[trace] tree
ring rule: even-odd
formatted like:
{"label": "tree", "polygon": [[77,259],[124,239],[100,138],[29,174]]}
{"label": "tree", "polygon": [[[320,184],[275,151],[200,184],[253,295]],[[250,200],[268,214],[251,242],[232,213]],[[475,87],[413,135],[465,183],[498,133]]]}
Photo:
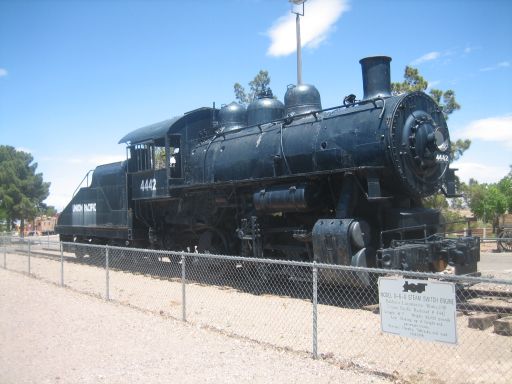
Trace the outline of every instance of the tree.
{"label": "tree", "polygon": [[55,207],[50,205],[50,206],[44,203],[40,203],[39,207],[38,208],[38,215],[45,216],[49,217],[54,216],[57,214],[57,211]]}
{"label": "tree", "polygon": [[[4,209],[0,206],[0,232],[2,232],[7,231],[9,227],[8,224],[7,215]],[[0,204],[1,206],[1,202]]]}
{"label": "tree", "polygon": [[512,213],[512,169],[507,176],[506,176],[498,182],[497,187],[500,192],[505,196],[506,209],[507,211]]}
{"label": "tree", "polygon": [[447,201],[448,200],[444,197],[445,196],[440,194],[437,194],[430,196],[423,199],[423,202],[426,207],[445,210],[450,207]]}
{"label": "tree", "polygon": [[249,82],[249,88],[250,90],[248,94],[244,87],[238,82],[234,84],[234,89],[235,97],[238,102],[242,104],[247,104],[254,100],[254,98],[258,95],[262,93],[271,92],[271,88],[269,86],[271,79],[269,75],[267,70],[260,70],[253,80]]}
{"label": "tree", "polygon": [[[400,83],[391,83],[392,93],[397,94],[408,92],[419,91],[425,92],[428,87],[428,82],[419,73],[418,69],[406,65],[404,73],[404,81]],[[455,98],[455,92],[451,90],[444,91],[432,88],[429,92],[431,96],[442,108],[445,119],[447,120],[450,114],[456,110],[460,110],[461,106],[457,102]]]}
{"label": "tree", "polygon": [[7,229],[10,230],[12,222],[17,219],[21,220],[20,231],[23,236],[25,219],[32,220],[38,212],[38,208],[42,202],[48,196],[50,183],[43,181],[43,177],[41,173],[36,173],[37,166],[31,154],[17,150],[10,146],[0,145],[0,209],[4,211],[7,218]]}
{"label": "tree", "polygon": [[512,212],[512,178],[508,175],[496,183],[484,184],[480,184],[476,181],[471,179],[468,186],[466,186],[466,191],[465,195],[468,205],[475,216],[481,219],[485,222],[492,222],[495,228],[499,216],[509,211]]}
{"label": "tree", "polygon": [[471,144],[471,140],[467,139],[458,139],[457,141],[453,142],[451,142],[451,157],[452,161],[458,160],[467,149],[469,149],[469,148]]}

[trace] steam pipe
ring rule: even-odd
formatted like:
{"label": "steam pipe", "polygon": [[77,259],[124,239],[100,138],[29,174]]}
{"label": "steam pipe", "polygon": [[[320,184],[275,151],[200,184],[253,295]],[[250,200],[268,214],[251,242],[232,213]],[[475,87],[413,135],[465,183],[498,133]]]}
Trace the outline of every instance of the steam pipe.
{"label": "steam pipe", "polygon": [[353,213],[354,205],[354,199],[356,192],[356,185],[354,177],[351,173],[348,173],[344,176],[342,189],[336,209],[336,219],[343,219],[352,217]]}

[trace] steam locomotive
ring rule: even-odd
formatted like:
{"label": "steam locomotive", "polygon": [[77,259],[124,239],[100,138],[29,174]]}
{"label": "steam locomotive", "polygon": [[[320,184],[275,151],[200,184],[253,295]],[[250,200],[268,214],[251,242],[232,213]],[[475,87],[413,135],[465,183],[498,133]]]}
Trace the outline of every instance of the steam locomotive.
{"label": "steam locomotive", "polygon": [[173,250],[196,249],[201,252],[308,261],[346,265],[418,271],[442,271],[450,264],[458,275],[476,272],[480,254],[479,238],[473,237],[449,238],[444,235],[444,223],[439,211],[423,207],[421,199],[441,191],[448,196],[455,196],[455,174],[450,167],[450,143],[449,132],[441,108],[425,93],[420,92],[392,95],[390,84],[390,57],[378,56],[361,59],[364,95],[360,101],[353,95],[346,96],[342,105],[323,110],[319,93],[314,86],[303,84],[288,86],[283,103],[268,93],[261,94],[246,107],[233,103],[217,108],[199,108],[183,115],[138,129],[124,136],[119,142],[127,145],[127,161],[98,166],[94,171],[90,185],[79,189],[60,216],[56,230],[64,242],[103,244]]}

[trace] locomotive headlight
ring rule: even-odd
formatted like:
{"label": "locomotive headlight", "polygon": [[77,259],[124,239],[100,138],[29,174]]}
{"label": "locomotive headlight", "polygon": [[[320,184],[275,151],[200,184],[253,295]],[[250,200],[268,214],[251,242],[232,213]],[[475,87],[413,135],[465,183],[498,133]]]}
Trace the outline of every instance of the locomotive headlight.
{"label": "locomotive headlight", "polygon": [[427,173],[433,174],[439,171],[442,173],[445,166],[450,160],[449,154],[450,144],[448,131],[428,113],[420,110],[410,114],[405,122],[403,134],[404,144],[408,146],[410,157],[413,161],[415,172],[424,176]]}
{"label": "locomotive headlight", "polygon": [[439,129],[435,129],[437,130],[434,133],[434,142],[437,148],[440,152],[445,152],[448,150],[449,146],[449,141],[445,136],[443,132]]}

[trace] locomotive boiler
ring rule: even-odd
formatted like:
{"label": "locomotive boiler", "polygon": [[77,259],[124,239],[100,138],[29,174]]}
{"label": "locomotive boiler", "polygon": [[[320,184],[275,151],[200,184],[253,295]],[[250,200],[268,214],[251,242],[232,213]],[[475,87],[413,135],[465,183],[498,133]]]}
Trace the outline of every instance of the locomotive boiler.
{"label": "locomotive boiler", "polygon": [[[322,108],[320,94],[314,86],[303,84],[288,86],[283,104],[269,93],[259,95],[247,108],[235,102],[219,108],[200,108],[171,119],[135,130],[119,140],[127,146],[127,161],[96,167],[90,186],[81,188],[60,216],[57,228],[64,242],[106,244],[174,250],[196,249],[201,252],[308,261],[346,265],[420,271],[442,271],[450,264],[458,275],[476,272],[480,254],[479,239],[475,237],[449,238],[445,236],[444,223],[439,211],[423,207],[421,199],[441,191],[448,196],[455,195],[454,170],[450,169],[450,143],[449,132],[441,108],[426,93],[418,92],[392,95],[390,88],[390,57],[378,56],[361,59],[364,96],[358,101],[354,95],[346,96],[342,105],[326,109]],[[367,284],[362,277],[356,284]]]}

